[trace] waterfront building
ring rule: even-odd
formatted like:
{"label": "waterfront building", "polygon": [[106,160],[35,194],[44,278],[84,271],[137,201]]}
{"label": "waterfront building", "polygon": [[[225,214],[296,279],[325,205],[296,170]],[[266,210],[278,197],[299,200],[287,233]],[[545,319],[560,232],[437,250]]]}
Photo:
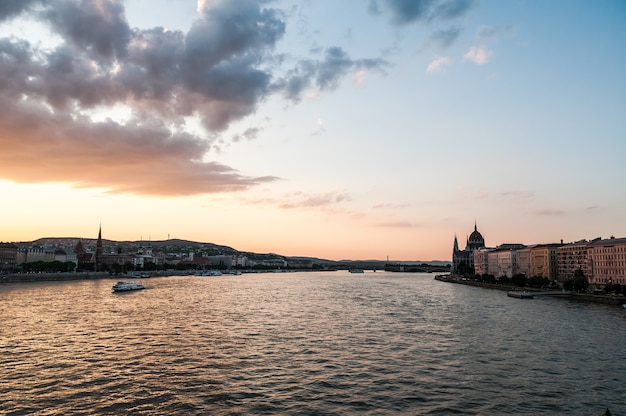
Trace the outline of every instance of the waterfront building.
{"label": "waterfront building", "polygon": [[34,246],[29,247],[19,247],[18,249],[16,261],[17,265],[20,265],[24,263],[31,263],[40,261],[45,262],[51,262],[55,260],[55,250],[50,248]]}
{"label": "waterfront building", "polygon": [[609,239],[597,239],[591,242],[587,246],[587,254],[590,273],[588,278],[590,285],[620,284],[621,285],[626,284],[626,238],[616,238],[612,237]]}
{"label": "waterfront building", "polygon": [[524,244],[502,244],[487,254],[488,258],[488,266],[489,274],[493,275],[497,278],[504,276],[510,278],[519,273],[517,265],[517,259],[516,255],[518,250],[525,248]]}
{"label": "waterfront building", "polygon": [[17,264],[17,260],[18,246],[14,244],[8,243],[0,243],[0,273],[13,271]]}
{"label": "waterfront building", "polygon": [[532,277],[532,250],[534,246],[528,246],[515,251],[516,257],[516,274],[522,274],[528,277]]}
{"label": "waterfront building", "polygon": [[589,242],[586,240],[582,240],[564,245],[557,248],[558,264],[558,280],[562,283],[566,281],[574,279],[576,272],[582,273],[585,277],[589,278],[591,275],[591,269],[588,260],[588,246]]}
{"label": "waterfront building", "polygon": [[452,258],[452,273],[457,273],[464,274],[468,273],[470,274],[474,273],[474,252],[479,249],[485,247],[485,242],[483,237],[477,229],[476,222],[475,225],[474,230],[467,239],[465,249],[461,250],[459,248],[458,242],[456,234],[454,238]]}
{"label": "waterfront building", "polygon": [[490,274],[489,270],[488,257],[488,253],[494,250],[494,248],[483,247],[474,251],[474,264],[475,274],[480,275]]}
{"label": "waterfront building", "polygon": [[531,250],[531,267],[530,276],[536,276],[549,279],[551,281],[555,281],[558,276],[558,254],[557,249],[563,244],[541,244],[534,246]]}
{"label": "waterfront building", "polygon": [[233,267],[237,264],[237,256],[233,255],[215,255],[213,256],[208,256],[210,262],[212,267],[216,266],[221,268],[225,267],[225,268],[229,269]]}
{"label": "waterfront building", "polygon": [[86,250],[84,246],[80,240],[79,240],[74,248],[74,252],[76,255],[77,260],[79,265],[85,263],[94,263],[95,259],[94,258],[94,253]]}

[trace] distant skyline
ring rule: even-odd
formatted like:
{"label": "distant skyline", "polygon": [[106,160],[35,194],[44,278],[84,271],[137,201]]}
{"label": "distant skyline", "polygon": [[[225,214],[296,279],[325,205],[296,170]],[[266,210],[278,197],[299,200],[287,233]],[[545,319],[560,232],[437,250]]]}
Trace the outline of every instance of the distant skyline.
{"label": "distant skyline", "polygon": [[167,0],[26,0],[3,2],[0,9],[0,241],[28,241],[44,237],[95,237],[100,223],[108,240],[177,238],[225,245],[244,251],[331,259],[450,260],[455,234],[461,247],[476,223],[488,247],[506,243],[531,244],[626,236],[626,80],[626,3],[620,0],[582,1],[397,0],[299,1],[208,0],[174,2]]}

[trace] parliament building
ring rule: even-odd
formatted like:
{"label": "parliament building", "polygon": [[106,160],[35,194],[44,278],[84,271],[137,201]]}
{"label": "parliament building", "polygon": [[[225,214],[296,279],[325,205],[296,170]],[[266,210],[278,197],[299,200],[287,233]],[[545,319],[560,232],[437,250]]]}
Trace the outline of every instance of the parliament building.
{"label": "parliament building", "polygon": [[466,245],[464,250],[459,249],[458,241],[455,234],[452,258],[452,273],[461,274],[473,274],[474,270],[474,252],[479,249],[485,247],[484,239],[480,232],[477,229],[476,222],[475,225],[474,230],[466,240]]}

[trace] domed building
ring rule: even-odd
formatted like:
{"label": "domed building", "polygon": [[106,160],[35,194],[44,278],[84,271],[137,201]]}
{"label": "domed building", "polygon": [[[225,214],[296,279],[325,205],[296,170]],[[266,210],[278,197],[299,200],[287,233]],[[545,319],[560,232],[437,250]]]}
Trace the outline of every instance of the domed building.
{"label": "domed building", "polygon": [[474,271],[474,251],[485,247],[485,242],[483,236],[477,229],[476,222],[475,225],[474,230],[466,240],[466,245],[464,250],[459,249],[457,238],[455,234],[452,258],[452,273],[463,274],[472,274]]}

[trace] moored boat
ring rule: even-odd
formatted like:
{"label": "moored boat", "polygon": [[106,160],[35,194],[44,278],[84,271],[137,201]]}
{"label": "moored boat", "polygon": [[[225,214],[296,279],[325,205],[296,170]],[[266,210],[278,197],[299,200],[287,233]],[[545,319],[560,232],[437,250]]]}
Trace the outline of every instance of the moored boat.
{"label": "moored boat", "polygon": [[531,292],[513,291],[509,291],[508,293],[507,291],[507,296],[522,299],[533,299],[533,295]]}
{"label": "moored boat", "polygon": [[349,270],[350,273],[364,273],[364,269],[354,268]]}
{"label": "moored boat", "polygon": [[195,274],[197,276],[222,276],[222,273],[218,270],[206,270],[204,271],[200,271]]}
{"label": "moored boat", "polygon": [[112,286],[112,290],[115,292],[139,290],[146,288],[141,284],[133,282],[127,282],[119,281],[114,285]]}

